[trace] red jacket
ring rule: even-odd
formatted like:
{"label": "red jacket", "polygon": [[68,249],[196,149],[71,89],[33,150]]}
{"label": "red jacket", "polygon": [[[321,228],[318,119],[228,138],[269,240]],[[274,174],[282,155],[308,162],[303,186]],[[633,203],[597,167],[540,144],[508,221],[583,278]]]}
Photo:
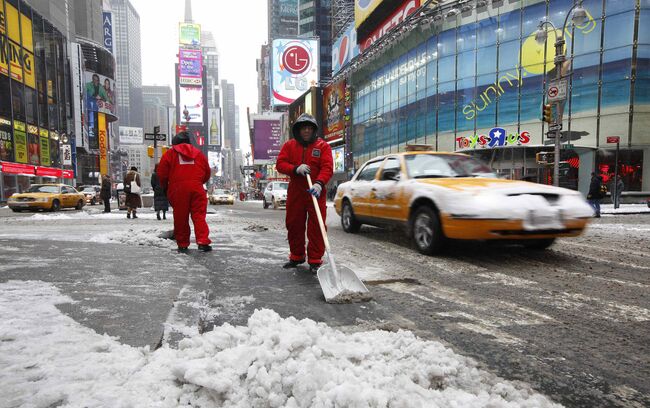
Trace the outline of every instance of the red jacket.
{"label": "red jacket", "polygon": [[184,183],[188,183],[205,184],[210,178],[210,168],[207,159],[201,151],[189,144],[178,144],[169,149],[162,157],[158,167],[158,175],[161,186],[166,190],[173,189],[175,184]]}
{"label": "red jacket", "polygon": [[333,174],[333,159],[330,145],[322,139],[318,138],[312,143],[306,146],[294,139],[287,141],[282,147],[279,155],[277,159],[276,167],[279,172],[289,176],[291,181],[290,188],[293,186],[303,190],[308,190],[308,185],[306,177],[300,176],[295,173],[296,168],[302,164],[310,165],[312,182],[321,184],[324,190],[326,185],[330,180]]}

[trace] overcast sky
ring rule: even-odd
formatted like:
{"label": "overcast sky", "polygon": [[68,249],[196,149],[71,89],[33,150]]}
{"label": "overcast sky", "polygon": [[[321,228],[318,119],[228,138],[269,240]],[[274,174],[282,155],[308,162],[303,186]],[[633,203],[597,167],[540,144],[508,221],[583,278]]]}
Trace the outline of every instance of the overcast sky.
{"label": "overcast sky", "polygon": [[[260,55],[260,48],[267,40],[267,0],[238,1],[234,0],[192,0],[192,11],[194,22],[201,24],[204,31],[212,31],[216,41],[219,53],[219,80],[225,79],[234,84],[236,101],[240,108],[240,136],[242,150],[249,150],[247,126],[246,108],[250,107],[252,112],[257,111],[257,83],[256,60]],[[178,48],[178,23],[184,20],[184,0],[131,0],[141,19],[143,85],[165,85],[174,86],[174,64],[177,60]]]}

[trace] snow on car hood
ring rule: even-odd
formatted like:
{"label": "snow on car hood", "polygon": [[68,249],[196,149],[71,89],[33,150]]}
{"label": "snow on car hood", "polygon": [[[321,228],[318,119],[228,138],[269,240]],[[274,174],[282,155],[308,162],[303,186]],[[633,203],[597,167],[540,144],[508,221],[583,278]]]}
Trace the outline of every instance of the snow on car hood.
{"label": "snow on car hood", "polygon": [[473,178],[442,178],[420,179],[416,180],[417,182],[436,186],[456,191],[473,192],[478,192],[487,190],[504,194],[532,194],[536,193],[553,194],[575,194],[572,190],[551,186],[521,181],[492,178],[484,178],[477,177]]}

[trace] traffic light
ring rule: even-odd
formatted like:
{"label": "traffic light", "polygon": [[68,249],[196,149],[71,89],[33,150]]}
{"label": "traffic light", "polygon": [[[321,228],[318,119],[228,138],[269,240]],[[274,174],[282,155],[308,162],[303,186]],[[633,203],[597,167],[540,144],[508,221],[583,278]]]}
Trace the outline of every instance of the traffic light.
{"label": "traffic light", "polygon": [[542,118],[543,122],[549,123],[549,124],[553,122],[552,105],[550,104],[544,104],[543,107]]}
{"label": "traffic light", "polygon": [[154,147],[152,146],[148,146],[147,149],[147,153],[150,158],[153,158],[154,156]]}
{"label": "traffic light", "polygon": [[538,164],[553,164],[554,160],[554,152],[539,152],[537,153],[536,154],[536,160]]}
{"label": "traffic light", "polygon": [[169,146],[163,146],[161,147],[162,155],[163,155],[169,150]]}

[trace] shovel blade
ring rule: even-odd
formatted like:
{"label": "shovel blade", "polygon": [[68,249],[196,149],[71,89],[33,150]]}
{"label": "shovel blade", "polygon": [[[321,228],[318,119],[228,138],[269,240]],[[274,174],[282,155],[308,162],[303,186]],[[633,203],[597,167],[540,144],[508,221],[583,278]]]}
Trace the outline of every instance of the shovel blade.
{"label": "shovel blade", "polygon": [[367,301],[371,299],[371,295],[366,287],[363,283],[353,271],[347,267],[341,265],[337,265],[337,270],[341,281],[337,281],[335,273],[330,264],[324,264],[318,271],[317,276],[325,298],[328,303],[345,303]]}

